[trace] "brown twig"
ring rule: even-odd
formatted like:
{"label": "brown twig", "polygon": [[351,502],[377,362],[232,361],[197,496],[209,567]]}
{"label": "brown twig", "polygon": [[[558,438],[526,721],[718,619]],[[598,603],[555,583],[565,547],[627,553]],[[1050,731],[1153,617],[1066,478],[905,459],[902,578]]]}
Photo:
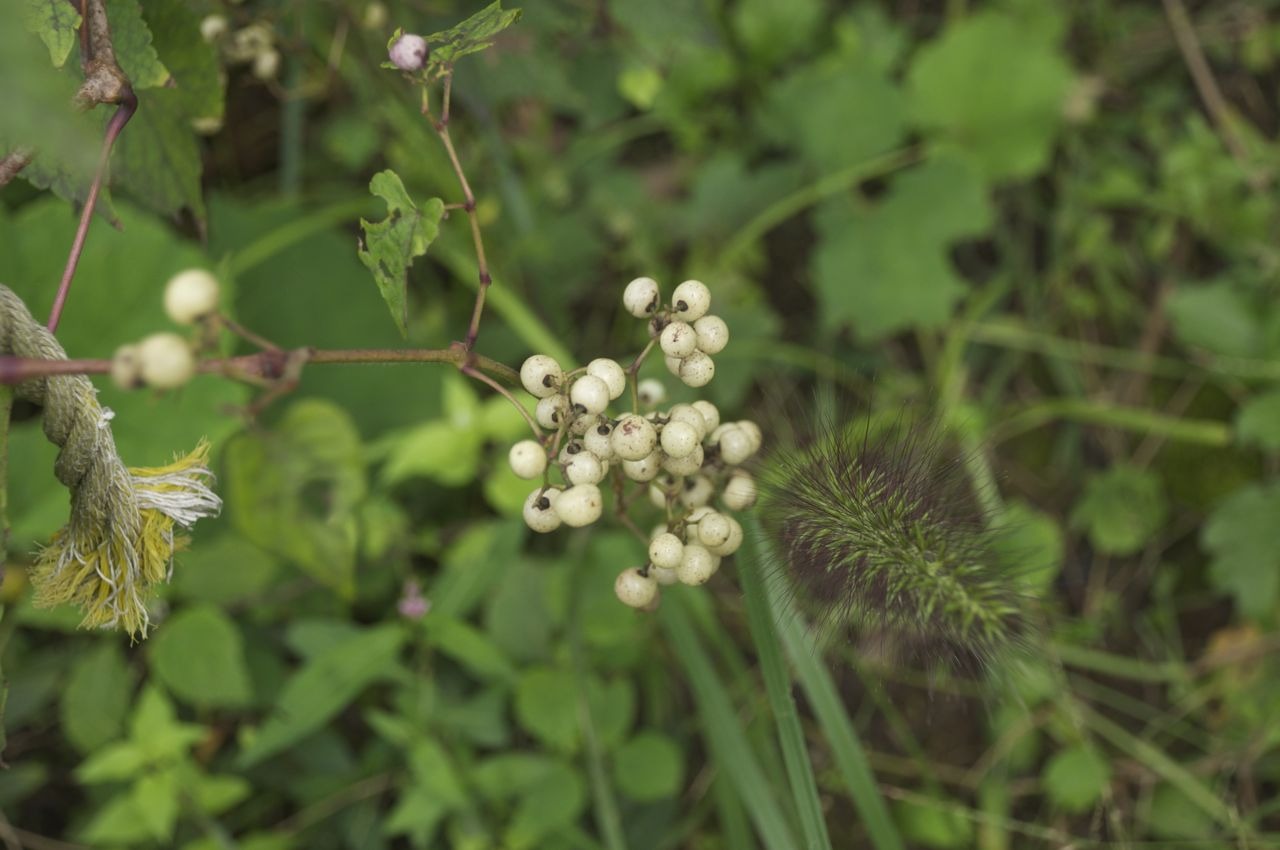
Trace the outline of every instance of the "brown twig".
{"label": "brown twig", "polygon": [[81,7],[82,21],[81,31],[82,63],[85,79],[75,97],[76,104],[84,110],[103,103],[123,103],[134,96],[129,81],[117,62],[112,42],[109,22],[104,0],[84,0],[76,5]]}
{"label": "brown twig", "polygon": [[34,152],[30,148],[18,147],[0,160],[0,189],[12,181],[33,160]]}
{"label": "brown twig", "polygon": [[136,111],[138,100],[126,83],[120,104],[108,123],[99,160],[72,244],[47,325],[50,332],[56,331],[84,245],[100,192],[108,168],[111,151],[120,133]]}
{"label": "brown twig", "polygon": [[450,135],[449,128],[451,102],[452,72],[450,68],[444,76],[441,114],[438,119],[433,117],[424,98],[424,113],[431,122],[445,149],[461,188],[464,199],[462,207],[467,213],[477,261],[479,284],[467,333],[463,343],[467,351],[473,350],[478,334],[480,320],[483,312],[487,290],[492,283],[476,207],[476,200]]}

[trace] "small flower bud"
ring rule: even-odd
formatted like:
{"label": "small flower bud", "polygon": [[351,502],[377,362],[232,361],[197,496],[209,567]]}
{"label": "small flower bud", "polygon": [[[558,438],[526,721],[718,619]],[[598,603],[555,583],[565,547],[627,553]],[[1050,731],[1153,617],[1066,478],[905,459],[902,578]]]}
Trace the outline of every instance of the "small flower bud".
{"label": "small flower bud", "polygon": [[401,70],[411,72],[421,70],[425,64],[429,53],[429,47],[425,39],[421,36],[413,34],[403,34],[391,46],[389,50],[389,58],[394,65]]}

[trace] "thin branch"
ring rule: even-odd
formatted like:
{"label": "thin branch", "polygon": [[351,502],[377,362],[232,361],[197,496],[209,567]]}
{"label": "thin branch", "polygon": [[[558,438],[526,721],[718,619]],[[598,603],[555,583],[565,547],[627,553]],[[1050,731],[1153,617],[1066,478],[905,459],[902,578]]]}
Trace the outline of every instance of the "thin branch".
{"label": "thin branch", "polygon": [[462,206],[468,216],[477,262],[479,285],[468,330],[463,345],[467,351],[473,350],[478,334],[480,320],[483,312],[487,290],[492,281],[488,264],[476,207],[476,200],[450,135],[449,128],[452,82],[452,70],[444,75],[441,115],[438,119],[433,119],[424,99],[424,113],[432,123],[445,149],[463,193],[464,201]]}
{"label": "thin branch", "polygon": [[85,79],[75,97],[76,104],[83,110],[102,103],[124,103],[134,96],[129,81],[117,62],[111,37],[109,22],[104,0],[85,0],[80,4],[83,20],[81,28],[82,62]]}
{"label": "thin branch", "polygon": [[536,440],[541,441],[543,437],[542,430],[532,416],[511,392],[496,381],[474,367],[464,363],[458,367],[462,373],[484,383],[509,401],[514,408],[519,412],[531,429]]}
{"label": "thin branch", "polygon": [[138,102],[131,88],[126,84],[120,104],[107,125],[99,161],[82,213],[47,325],[50,332],[56,331],[83,248],[105,176],[107,172],[111,151],[118,136],[136,111]]}
{"label": "thin branch", "polygon": [[0,188],[4,187],[16,177],[34,159],[34,150],[24,147],[18,147],[0,160]]}

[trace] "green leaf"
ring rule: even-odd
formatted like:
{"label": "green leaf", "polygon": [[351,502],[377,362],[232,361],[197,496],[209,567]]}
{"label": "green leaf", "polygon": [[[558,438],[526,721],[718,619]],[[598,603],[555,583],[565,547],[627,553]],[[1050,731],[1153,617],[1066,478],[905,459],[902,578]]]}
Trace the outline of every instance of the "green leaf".
{"label": "green leaf", "polygon": [[1000,519],[1000,532],[995,540],[996,551],[1011,572],[1028,588],[1043,595],[1049,589],[1061,570],[1064,554],[1064,536],[1061,528],[1053,517],[1022,501],[1010,501]]}
{"label": "green leaf", "polygon": [[503,10],[501,0],[493,3],[450,29],[427,36],[428,43],[432,45],[427,69],[431,71],[450,65],[462,56],[481,51],[492,45],[491,39],[518,20],[522,13],[520,9]]}
{"label": "green leaf", "polygon": [[107,0],[106,6],[111,32],[111,40],[117,61],[129,80],[135,91],[162,86],[170,79],[169,73],[162,63],[152,43],[152,34],[142,16],[142,10],[138,0]]}
{"label": "green leaf", "polygon": [[431,199],[420,209],[409,195],[400,178],[394,171],[386,170],[374,175],[369,185],[370,192],[386,201],[389,216],[382,221],[374,223],[361,219],[364,237],[358,247],[358,257],[372,274],[402,336],[407,336],[407,294],[408,270],[415,258],[424,255],[439,233],[439,225],[444,213],[443,202],[437,198]]}
{"label": "green leaf", "polygon": [[619,677],[608,681],[592,676],[587,683],[587,701],[600,746],[608,751],[622,742],[633,726],[636,708],[635,701],[635,689],[630,679]]}
{"label": "green leaf", "polygon": [[209,605],[181,610],[165,623],[150,643],[151,666],[156,677],[179,698],[200,707],[241,706],[248,703],[252,695],[251,686],[244,658],[244,649],[240,633],[235,623],[218,609]]}
{"label": "green leaf", "polygon": [[55,67],[62,67],[78,39],[78,30],[82,19],[75,7],[63,0],[25,0],[24,24],[29,31],[38,35],[49,50],[50,60]]}
{"label": "green leaf", "polygon": [[[506,654],[515,661],[526,662],[546,659],[550,652],[553,626],[548,604],[547,578],[544,569],[527,563],[517,563],[510,566],[488,600],[484,618],[485,631]],[[527,496],[528,482],[521,481]]]}
{"label": "green leaf", "polygon": [[227,445],[225,487],[234,522],[244,535],[257,545],[294,562],[316,580],[343,593],[352,593],[357,541],[357,506],[366,494],[363,456],[358,433],[346,412],[331,403],[318,400],[302,400],[292,405],[272,432],[246,432]]}
{"label": "green leaf", "polygon": [[1080,745],[1057,752],[1046,765],[1042,777],[1046,792],[1054,805],[1068,812],[1077,813],[1087,811],[1100,800],[1110,780],[1111,772],[1109,762],[1091,747]]}
{"label": "green leaf", "polygon": [[1280,524],[1275,519],[1280,516],[1280,484],[1246,486],[1225,499],[1210,515],[1201,531],[1201,543],[1213,556],[1208,572],[1209,581],[1217,589],[1233,596],[1242,615],[1255,619],[1270,617],[1280,597]]}
{"label": "green leaf", "polygon": [[118,643],[113,640],[105,640],[79,656],[72,665],[70,675],[61,696],[60,711],[63,732],[69,742],[81,752],[90,752],[121,735],[130,700],[132,685],[131,677]]}
{"label": "green leaf", "polygon": [[428,643],[445,655],[456,661],[478,677],[485,680],[507,682],[514,680],[515,671],[511,663],[487,634],[460,620],[438,615],[429,615],[421,621],[426,631]]}
{"label": "green leaf", "polygon": [[132,794],[126,791],[111,797],[93,816],[79,833],[80,840],[95,846],[138,843],[150,840],[152,836]]}
{"label": "green leaf", "polygon": [[237,776],[212,776],[197,774],[194,797],[201,810],[208,814],[216,815],[232,807],[250,796],[254,788],[247,779]]}
{"label": "green leaf", "polygon": [[520,799],[505,834],[505,845],[515,850],[544,846],[543,839],[555,830],[571,825],[578,819],[586,805],[586,793],[579,771],[566,764],[556,764],[540,782],[529,789]]}
{"label": "green leaf", "polygon": [[579,740],[579,726],[577,696],[579,685],[571,672],[547,667],[535,667],[529,669],[522,675],[516,688],[515,703],[516,718],[522,727],[549,748],[566,752],[575,751]]}
{"label": "green leaf", "polygon": [[347,706],[368,686],[395,673],[398,668],[397,658],[406,634],[397,623],[365,630],[319,654],[308,662],[286,682],[270,716],[238,759],[242,767],[248,767],[287,748],[323,726]]}
{"label": "green leaf", "polygon": [[629,797],[641,803],[672,797],[679,792],[684,771],[684,761],[680,747],[667,736],[659,732],[643,731],[618,749],[613,758],[613,768],[618,788]]}
{"label": "green leaf", "polygon": [[893,807],[904,837],[915,846],[934,848],[961,848],[970,846],[973,826],[958,813],[942,806],[941,802],[910,801],[896,801]]}
{"label": "green leaf", "polygon": [[178,721],[174,706],[165,693],[152,683],[148,683],[141,692],[130,721],[130,737],[141,749],[148,763],[155,764],[175,761],[186,754],[190,747],[204,738],[207,732],[203,726]]}
{"label": "green leaf", "polygon": [[1089,478],[1082,496],[1071,513],[1072,526],[1085,529],[1093,546],[1103,553],[1117,555],[1129,555],[1141,550],[1164,523],[1168,509],[1161,480],[1150,471],[1118,465]]}
{"label": "green leaf", "polygon": [[1183,344],[1223,355],[1244,357],[1257,356],[1261,346],[1261,331],[1256,310],[1250,306],[1230,282],[1222,281],[1203,285],[1179,287],[1168,299],[1167,307],[1175,334]]}
{"label": "green leaf", "polygon": [[183,0],[147,0],[144,12],[146,21],[153,36],[153,44],[160,60],[170,72],[183,109],[192,120],[220,121],[224,110],[224,90],[223,75],[214,46],[201,37],[198,16],[191,5]]}
{"label": "green leaf", "polygon": [[1249,399],[1241,408],[1235,423],[1237,437],[1241,443],[1256,445],[1269,452],[1280,451],[1280,389],[1273,389]]}
{"label": "green leaf", "polygon": [[825,6],[817,0],[743,0],[732,7],[731,22],[742,44],[761,65],[771,66],[810,44],[816,28],[821,23]]}
{"label": "green leaf", "polygon": [[173,89],[152,89],[138,93],[138,110],[120,136],[113,153],[111,176],[113,188],[126,191],[143,204],[160,214],[171,216],[188,209],[200,223],[205,219],[205,207],[200,183],[202,168],[200,151],[191,127],[191,118],[185,109],[185,94]]}
{"label": "green leaf", "polygon": [[91,756],[76,769],[76,776],[79,781],[86,784],[92,784],[130,779],[139,773],[146,763],[146,755],[141,748],[132,742],[109,745],[99,750]]}
{"label": "green leaf", "polygon": [[145,774],[139,777],[133,786],[132,795],[135,808],[142,822],[155,841],[166,842],[171,840],[178,813],[178,792],[172,771],[161,771]]}
{"label": "green leaf", "polygon": [[957,240],[982,234],[992,223],[991,205],[982,184],[972,169],[954,160],[936,159],[896,179],[887,197],[869,211],[849,209],[847,205],[828,205],[819,223],[822,239],[812,262],[826,327],[834,331],[848,322],[862,340],[871,341],[906,329],[936,327],[947,321],[966,288],[947,254]]}
{"label": "green leaf", "polygon": [[238,534],[231,533],[209,534],[202,529],[198,545],[177,555],[172,585],[173,592],[182,599],[226,605],[241,601],[254,601],[275,579],[279,571],[279,561]]}
{"label": "green leaf", "polygon": [[912,111],[918,122],[933,134],[932,141],[941,150],[955,151],[976,165],[989,179],[1020,178],[1035,174],[1045,166],[1061,119],[1063,105],[1073,75],[1050,26],[1031,31],[1014,17],[1003,12],[989,11],[971,15],[946,28],[940,36],[919,51],[907,75]]}
{"label": "green leaf", "polygon": [[524,752],[508,752],[486,758],[478,762],[472,770],[470,777],[475,786],[488,800],[504,800],[515,796],[538,784],[542,784],[560,763],[547,755]]}

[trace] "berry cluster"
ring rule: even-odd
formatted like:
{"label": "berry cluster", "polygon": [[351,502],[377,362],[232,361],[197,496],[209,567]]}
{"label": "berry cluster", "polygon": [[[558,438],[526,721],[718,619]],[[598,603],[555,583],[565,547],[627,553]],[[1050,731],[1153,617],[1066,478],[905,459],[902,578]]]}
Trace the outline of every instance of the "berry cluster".
{"label": "berry cluster", "polygon": [[[544,480],[526,499],[522,516],[533,531],[547,533],[562,526],[581,527],[598,521],[605,507],[601,484],[612,471],[617,513],[629,526],[626,481],[638,483],[666,519],[650,536],[647,564],[621,572],[614,587],[620,601],[637,609],[656,606],[660,584],[703,585],[718,568],[722,557],[733,554],[744,539],[742,527],[732,516],[709,507],[717,493],[724,509],[735,511],[751,507],[756,497],[755,480],[741,465],[759,451],[763,437],[757,424],[747,421],[722,423],[719,410],[706,399],[660,409],[666,390],[653,378],[634,384],[640,363],[655,344],[662,349],[668,370],[692,388],[706,385],[714,375],[713,355],[723,350],[730,336],[724,320],[709,314],[710,292],[701,281],[687,280],[676,288],[669,304],[663,304],[659,287],[651,277],[633,280],[624,291],[623,305],[631,315],[649,320],[650,345],[626,370],[615,360],[602,357],[568,373],[552,357],[536,353],[520,367],[521,384],[537,401],[534,418],[549,434],[515,443],[508,458],[518,477]],[[631,383],[632,411],[610,415],[609,406],[623,396]],[[559,472],[560,483],[552,482],[552,470]]]}
{"label": "berry cluster", "polygon": [[[172,332],[160,332],[150,335],[137,343],[120,346],[113,356],[110,375],[118,386],[129,389],[147,386],[159,389],[172,389],[182,386],[194,376],[197,366],[195,353],[189,341],[180,335]],[[164,299],[165,310],[170,319],[179,325],[195,325],[217,316],[220,288],[217,279],[208,271],[201,269],[189,269],[175,275],[166,284]]]}

